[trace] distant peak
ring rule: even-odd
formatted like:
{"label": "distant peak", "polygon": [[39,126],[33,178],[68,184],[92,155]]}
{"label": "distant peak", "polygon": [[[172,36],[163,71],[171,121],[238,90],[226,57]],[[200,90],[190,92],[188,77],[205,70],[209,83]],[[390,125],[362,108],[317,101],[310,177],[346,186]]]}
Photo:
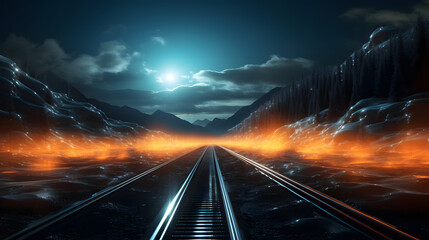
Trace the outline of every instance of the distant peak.
{"label": "distant peak", "polygon": [[195,125],[199,125],[197,126],[205,127],[209,122],[210,124],[210,120],[208,120],[207,118],[203,120],[197,120],[192,123]]}
{"label": "distant peak", "polygon": [[156,110],[156,111],[152,113],[152,116],[159,118],[178,118],[177,116],[171,113],[168,113],[161,110]]}
{"label": "distant peak", "polygon": [[158,115],[163,114],[161,115],[169,114],[167,113],[162,111],[158,109],[159,110],[157,110],[151,114],[154,115]]}

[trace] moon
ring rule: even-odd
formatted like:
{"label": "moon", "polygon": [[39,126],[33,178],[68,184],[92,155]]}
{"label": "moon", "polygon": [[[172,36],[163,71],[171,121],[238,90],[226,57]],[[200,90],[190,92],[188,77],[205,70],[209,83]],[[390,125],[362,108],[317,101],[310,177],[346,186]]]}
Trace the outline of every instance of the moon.
{"label": "moon", "polygon": [[168,73],[165,78],[168,83],[172,83],[175,82],[176,78],[175,74],[171,73]]}

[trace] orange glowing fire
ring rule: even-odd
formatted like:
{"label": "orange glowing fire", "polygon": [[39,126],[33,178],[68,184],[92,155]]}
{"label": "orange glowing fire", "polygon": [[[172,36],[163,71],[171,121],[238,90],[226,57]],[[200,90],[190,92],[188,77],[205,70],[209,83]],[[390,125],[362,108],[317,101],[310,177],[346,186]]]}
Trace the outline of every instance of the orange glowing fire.
{"label": "orange glowing fire", "polygon": [[322,133],[318,131],[308,131],[297,134],[287,134],[283,131],[277,131],[272,133],[247,135],[236,135],[224,140],[221,144],[234,149],[259,154],[265,157],[274,158],[284,156],[288,153],[298,154],[301,160],[310,163],[325,166],[344,168],[353,168],[410,169],[418,169],[426,172],[425,176],[429,176],[429,136],[425,136],[420,133],[413,133],[409,131],[403,134],[399,134],[394,140],[387,141],[382,141],[368,137],[364,140],[360,139],[345,139],[326,132]]}
{"label": "orange glowing fire", "polygon": [[[162,155],[167,153],[172,155],[206,145],[221,145],[233,149],[272,158],[284,156],[288,153],[298,155],[301,160],[310,163],[333,167],[348,168],[376,168],[399,169],[404,168],[429,169],[429,138],[421,134],[407,132],[396,138],[394,142],[380,142],[380,140],[368,138],[360,140],[341,139],[334,134],[326,132],[310,130],[286,131],[280,129],[273,132],[261,132],[249,134],[231,134],[221,137],[184,136],[167,134],[156,132],[140,136],[112,139],[112,138],[57,135],[50,135],[21,139],[10,138],[0,146],[0,151],[18,155],[37,157],[32,166],[35,170],[44,171],[55,169],[58,165],[61,158],[83,158],[93,161],[103,161],[107,159],[121,160],[129,158],[132,154],[147,153]],[[418,173],[419,176],[424,177],[429,175]]]}

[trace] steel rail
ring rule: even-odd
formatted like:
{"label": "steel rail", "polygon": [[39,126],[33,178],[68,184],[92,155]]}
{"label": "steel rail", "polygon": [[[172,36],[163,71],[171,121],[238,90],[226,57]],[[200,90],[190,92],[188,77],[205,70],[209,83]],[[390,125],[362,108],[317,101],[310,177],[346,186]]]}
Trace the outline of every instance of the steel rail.
{"label": "steel rail", "polygon": [[354,208],[336,199],[283,175],[257,162],[235,152],[223,146],[218,146],[237,158],[253,166],[264,175],[291,192],[307,201],[328,214],[332,216],[344,224],[368,237],[372,239],[419,239],[400,230],[394,226],[365,213]]}
{"label": "steel rail", "polygon": [[[207,151],[206,153],[211,155],[202,156],[196,164],[174,198],[169,204],[160,222],[156,228],[150,239],[152,240],[167,239],[225,239],[242,240],[238,227],[223,179],[216,154],[213,146],[209,146],[211,153]],[[197,187],[203,187],[205,182],[206,177],[210,179],[210,183],[206,193],[216,189],[220,190],[220,196],[213,197],[210,193],[208,198],[198,198],[198,196],[204,196],[195,193]],[[204,171],[210,171],[209,176],[205,175]],[[212,185],[212,178],[216,182]]]}
{"label": "steel rail", "polygon": [[179,206],[182,199],[195,173],[203,158],[206,153],[207,149],[207,147],[206,147],[203,153],[200,157],[197,162],[192,169],[190,173],[179,190],[178,192],[170,203],[169,203],[167,208],[163,216],[163,217],[155,230],[150,239],[152,240],[157,239],[163,239],[168,228],[173,218],[176,211]]}
{"label": "steel rail", "polygon": [[225,211],[227,218],[228,226],[230,234],[230,238],[233,240],[240,240],[241,238],[240,232],[238,226],[232,207],[226,188],[220,168],[217,156],[214,150],[213,151],[213,155],[217,172],[218,178],[219,179],[221,192],[224,205]]}
{"label": "steel rail", "polygon": [[153,172],[186,155],[194,151],[194,149],[179,156],[156,166],[139,174],[124,181],[116,185],[109,187],[94,194],[91,197],[77,203],[48,217],[40,220],[13,234],[4,239],[6,240],[18,240],[25,239],[39,232],[49,226],[73,214],[82,209],[86,208],[90,206],[94,203],[106,197],[130,184]]}

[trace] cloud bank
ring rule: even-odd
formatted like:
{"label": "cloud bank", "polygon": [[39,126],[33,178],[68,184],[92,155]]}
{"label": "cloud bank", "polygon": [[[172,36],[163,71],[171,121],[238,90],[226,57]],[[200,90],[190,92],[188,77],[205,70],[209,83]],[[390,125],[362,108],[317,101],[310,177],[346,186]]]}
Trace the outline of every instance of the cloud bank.
{"label": "cloud bank", "polygon": [[41,44],[34,43],[23,37],[19,37],[12,34],[0,45],[0,49],[2,54],[14,60],[18,65],[32,73],[39,74],[50,72],[70,81],[78,81],[90,84],[101,79],[104,73],[119,73],[125,71],[130,63],[132,55],[128,54],[125,45],[117,41],[112,41],[101,43],[98,54],[94,56],[86,54],[82,54],[78,56],[74,57],[66,53],[55,39],[47,39]]}
{"label": "cloud bank", "polygon": [[405,27],[411,25],[416,22],[419,17],[425,18],[429,17],[429,0],[423,0],[422,2],[413,6],[411,11],[406,12],[402,11],[398,11],[386,9],[361,8],[353,8],[348,10],[339,16],[340,18],[348,20],[358,21],[363,20],[370,24],[381,25],[391,25],[399,27]]}
{"label": "cloud bank", "polygon": [[237,85],[261,85],[283,86],[295,80],[299,79],[304,75],[310,73],[314,63],[313,61],[305,58],[298,58],[290,59],[273,55],[268,61],[260,65],[250,64],[245,65],[245,66],[233,69],[228,69],[218,72],[217,71],[205,70],[196,73],[193,77],[202,82],[228,82]]}

